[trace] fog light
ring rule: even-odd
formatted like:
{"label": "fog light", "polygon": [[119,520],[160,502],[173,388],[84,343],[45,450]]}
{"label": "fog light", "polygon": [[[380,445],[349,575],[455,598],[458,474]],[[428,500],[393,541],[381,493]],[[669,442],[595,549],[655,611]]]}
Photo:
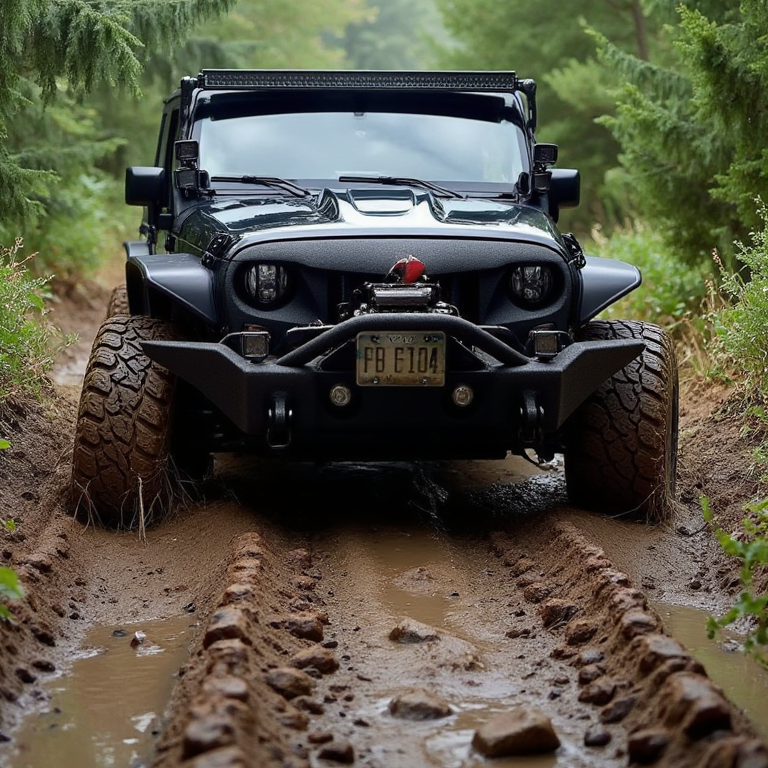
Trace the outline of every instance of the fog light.
{"label": "fog light", "polygon": [[333,405],[340,407],[348,406],[352,398],[352,392],[348,387],[338,384],[333,387],[330,391],[330,399]]}
{"label": "fog light", "polygon": [[452,394],[452,399],[455,405],[462,407],[466,407],[470,405],[475,397],[473,391],[469,386],[461,385],[455,388]]}
{"label": "fog light", "polygon": [[544,359],[550,359],[556,356],[563,348],[563,333],[559,331],[533,330],[529,335],[533,343],[533,349],[536,357]]}
{"label": "fog light", "polygon": [[270,334],[266,331],[246,331],[241,334],[242,344],[242,355],[249,360],[262,361],[269,355],[269,348]]}

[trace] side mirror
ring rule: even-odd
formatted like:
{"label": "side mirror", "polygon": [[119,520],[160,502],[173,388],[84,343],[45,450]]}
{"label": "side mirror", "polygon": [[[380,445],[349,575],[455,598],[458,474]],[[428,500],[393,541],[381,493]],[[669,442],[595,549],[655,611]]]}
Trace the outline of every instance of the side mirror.
{"label": "side mirror", "polygon": [[572,169],[552,169],[550,182],[549,193],[550,204],[554,205],[555,209],[566,208],[573,208],[578,207],[580,200],[580,174],[578,170]]}
{"label": "side mirror", "polygon": [[126,169],[125,188],[125,204],[145,207],[160,206],[164,198],[165,180],[165,170],[161,167],[147,167],[135,166]]}

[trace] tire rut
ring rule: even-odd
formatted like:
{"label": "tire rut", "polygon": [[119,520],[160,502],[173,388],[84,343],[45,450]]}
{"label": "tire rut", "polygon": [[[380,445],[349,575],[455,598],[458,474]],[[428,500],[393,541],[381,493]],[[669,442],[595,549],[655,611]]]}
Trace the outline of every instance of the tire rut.
{"label": "tire rut", "polygon": [[[483,765],[486,759],[471,747],[474,731],[493,716],[517,706],[539,710],[549,717],[560,741],[556,764],[599,767],[646,763],[681,768],[704,766],[768,765],[768,754],[744,717],[732,706],[685,649],[663,632],[660,617],[649,607],[646,597],[574,524],[549,518],[503,533],[466,537],[390,523],[355,524],[283,538],[270,535],[271,526],[238,537],[228,565],[227,584],[182,677],[153,768],[228,766],[315,766],[337,764],[395,768]],[[413,693],[434,714],[435,700],[448,711],[427,721],[401,717],[396,705]]]}

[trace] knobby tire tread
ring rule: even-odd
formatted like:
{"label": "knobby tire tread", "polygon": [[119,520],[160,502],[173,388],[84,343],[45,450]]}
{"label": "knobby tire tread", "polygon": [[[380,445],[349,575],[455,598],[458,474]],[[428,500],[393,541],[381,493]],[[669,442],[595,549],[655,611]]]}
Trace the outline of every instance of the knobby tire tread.
{"label": "knobby tire tread", "polygon": [[173,331],[166,323],[148,318],[117,315],[104,320],[94,342],[83,385],[76,428],[72,477],[72,504],[76,516],[114,528],[136,527],[143,509],[145,525],[163,513],[169,501],[169,483],[167,475],[171,406],[176,378],[166,370],[148,359],[141,349],[141,340],[173,338]]}
{"label": "knobby tire tread", "polygon": [[653,324],[633,321],[593,321],[587,325],[580,337],[585,340],[640,339],[646,343],[646,349],[641,355],[603,384],[570,418],[568,445],[565,454],[565,464],[567,491],[572,502],[587,509],[614,514],[627,514],[654,522],[668,518],[674,496],[677,441],[677,367],[672,342],[663,329]]}

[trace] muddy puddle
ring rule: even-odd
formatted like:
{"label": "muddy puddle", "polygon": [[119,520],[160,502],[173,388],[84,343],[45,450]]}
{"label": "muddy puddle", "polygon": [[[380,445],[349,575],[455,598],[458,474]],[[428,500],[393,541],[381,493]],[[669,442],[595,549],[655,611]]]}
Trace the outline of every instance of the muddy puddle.
{"label": "muddy puddle", "polygon": [[721,687],[730,700],[745,712],[758,732],[764,739],[768,739],[768,671],[752,659],[744,655],[740,648],[742,638],[734,633],[725,633],[716,640],[710,640],[706,634],[707,612],[683,606],[654,603],[653,607],[663,619],[667,631],[680,641],[705,667],[710,678]]}
{"label": "muddy puddle", "polygon": [[[181,665],[186,661],[196,626],[194,615],[186,615],[164,620],[91,628],[68,670],[48,683],[44,690],[49,700],[37,717],[28,717],[14,741],[14,751],[3,764],[11,768],[42,768],[47,765],[62,768],[140,768],[150,763],[162,716]],[[143,642],[134,646],[130,643],[137,631],[144,632]]]}

